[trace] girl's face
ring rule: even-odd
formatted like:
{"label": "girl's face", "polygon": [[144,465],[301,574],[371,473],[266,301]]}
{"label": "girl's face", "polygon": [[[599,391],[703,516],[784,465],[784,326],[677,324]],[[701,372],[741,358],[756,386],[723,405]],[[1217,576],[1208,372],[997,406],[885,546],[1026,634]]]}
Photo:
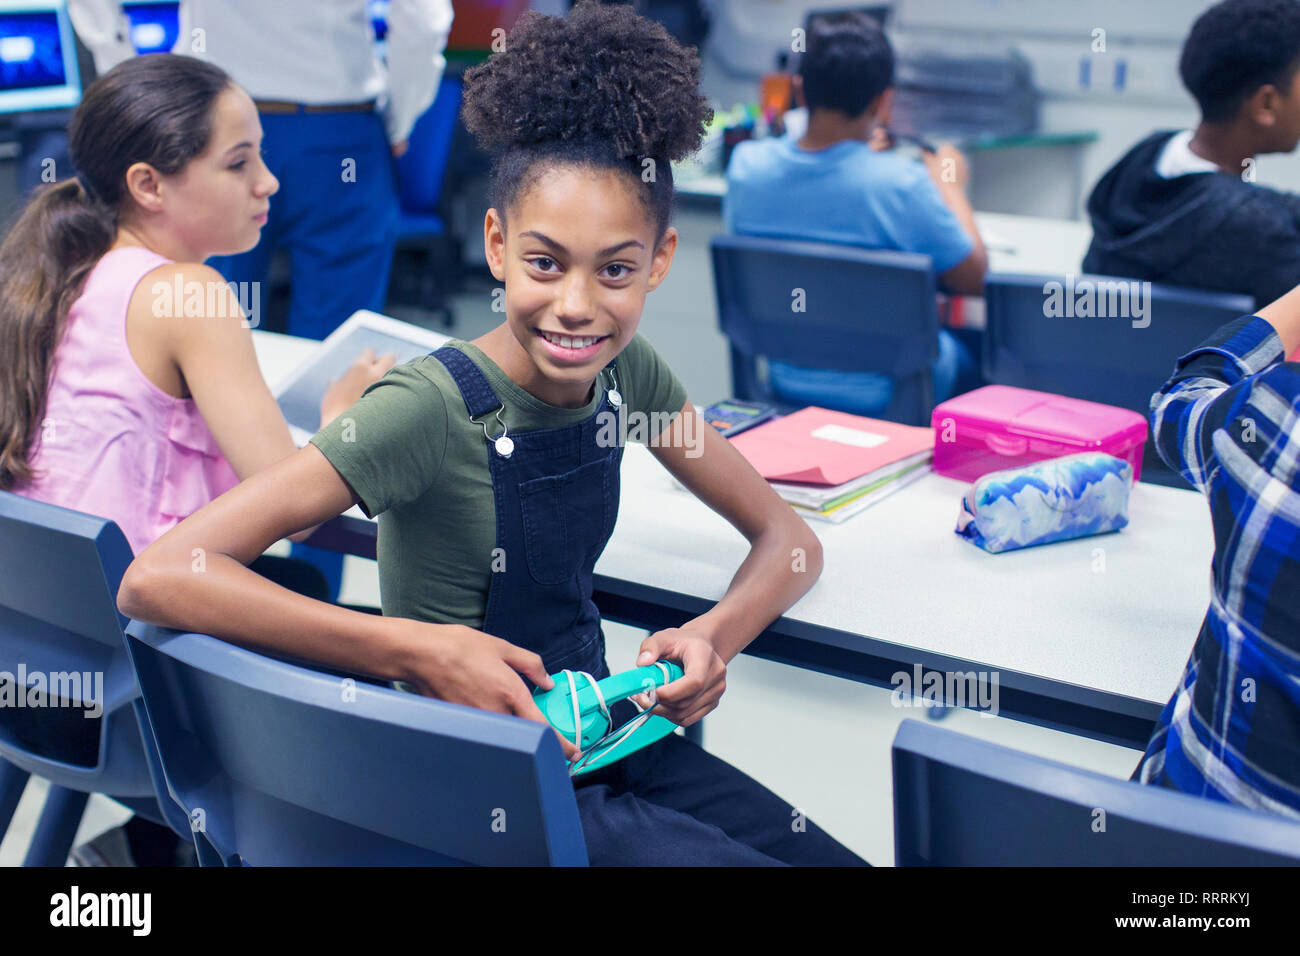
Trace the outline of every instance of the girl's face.
{"label": "girl's face", "polygon": [[262,130],[255,106],[244,90],[232,87],[219,94],[212,108],[212,130],[208,147],[174,175],[161,175],[144,163],[135,164],[127,171],[127,181],[134,199],[144,212],[144,227],[156,236],[164,236],[172,259],[201,262],[210,256],[241,253],[256,246],[269,209],[269,198],[280,186],[261,158]]}
{"label": "girl's face", "polygon": [[656,249],[653,222],[634,185],[617,172],[564,165],[548,171],[510,209],[508,236],[495,209],[489,210],[485,221],[485,251],[491,271],[504,285],[508,335],[501,342],[504,361],[492,356],[516,383],[549,404],[567,408],[586,405],[596,374],[628,344],[637,330],[646,294],[657,287],[668,273],[676,245],[677,231],[670,227]]}

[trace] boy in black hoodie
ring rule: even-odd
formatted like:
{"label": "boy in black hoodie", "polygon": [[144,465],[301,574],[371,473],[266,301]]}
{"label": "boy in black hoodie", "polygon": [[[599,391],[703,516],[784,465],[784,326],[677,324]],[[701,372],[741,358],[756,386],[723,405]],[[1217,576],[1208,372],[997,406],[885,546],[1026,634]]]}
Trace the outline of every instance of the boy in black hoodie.
{"label": "boy in black hoodie", "polygon": [[1099,180],[1087,203],[1095,235],[1082,267],[1089,272],[1255,296],[1256,303],[1269,303],[1300,282],[1300,196],[1254,184],[1255,154],[1293,151],[1300,140],[1300,8],[1299,0],[1227,0],[1209,9],[1196,21],[1181,53],[1180,76],[1200,107],[1202,119],[1195,131],[1159,132],[1140,142]]}

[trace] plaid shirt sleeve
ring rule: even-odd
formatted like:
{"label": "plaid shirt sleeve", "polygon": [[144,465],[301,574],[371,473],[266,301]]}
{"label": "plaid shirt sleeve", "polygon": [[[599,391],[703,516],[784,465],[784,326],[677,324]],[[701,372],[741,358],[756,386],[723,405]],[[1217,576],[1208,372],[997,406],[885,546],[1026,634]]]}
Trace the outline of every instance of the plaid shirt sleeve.
{"label": "plaid shirt sleeve", "polygon": [[[1160,457],[1198,490],[1206,492],[1208,477],[1215,465],[1213,436],[1229,422],[1237,418],[1250,397],[1255,376],[1277,364],[1284,357],[1280,340],[1270,322],[1254,316],[1244,316],[1220,328],[1204,343],[1178,360],[1173,375],[1151,399],[1152,433]],[[1249,429],[1263,423],[1248,417],[1235,439],[1252,443],[1259,437]]]}
{"label": "plaid shirt sleeve", "polygon": [[1215,539],[1210,605],[1183,675],[1161,715],[1134,778],[1208,798],[1300,818],[1300,368],[1283,360],[1282,344],[1270,322],[1247,315],[1223,327],[1201,345],[1178,360],[1171,378],[1151,400],[1152,426],[1159,455],[1208,497]]}

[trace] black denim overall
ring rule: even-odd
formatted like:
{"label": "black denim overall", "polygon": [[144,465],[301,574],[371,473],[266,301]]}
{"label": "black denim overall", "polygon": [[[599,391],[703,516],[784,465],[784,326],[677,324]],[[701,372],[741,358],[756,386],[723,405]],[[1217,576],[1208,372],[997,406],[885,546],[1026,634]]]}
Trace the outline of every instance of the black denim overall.
{"label": "black denim overall", "polygon": [[[608,675],[599,613],[592,599],[594,567],[613,530],[618,512],[622,439],[601,448],[596,437],[605,415],[618,415],[618,392],[606,392],[596,412],[580,423],[519,433],[509,428],[509,414],[502,411],[504,426],[495,414],[504,407],[480,369],[464,352],[445,346],[432,354],[447,367],[458,385],[472,420],[485,426],[497,524],[494,563],[503,559],[503,570],[493,570],[482,631],[541,655],[547,674],[566,669],[589,672],[598,680]],[[501,454],[495,441],[504,431],[512,446],[509,456]]]}
{"label": "black denim overall", "polygon": [[[432,353],[451,372],[474,422],[484,425],[495,501],[497,555],[504,554],[504,568],[492,574],[482,631],[539,654],[549,675],[564,669],[586,671],[599,680],[609,675],[599,613],[592,599],[594,567],[614,529],[619,503],[622,432],[609,448],[596,441],[605,415],[617,415],[622,400],[614,388],[605,393],[596,411],[580,423],[519,433],[510,429],[510,415],[477,365],[464,352],[445,346]],[[745,775],[682,737],[673,734],[621,760],[575,779],[579,811],[592,864],[771,865],[787,862],[858,864],[862,862],[809,821],[803,831],[790,829],[792,807]],[[610,707],[616,727],[638,712],[630,701]]]}

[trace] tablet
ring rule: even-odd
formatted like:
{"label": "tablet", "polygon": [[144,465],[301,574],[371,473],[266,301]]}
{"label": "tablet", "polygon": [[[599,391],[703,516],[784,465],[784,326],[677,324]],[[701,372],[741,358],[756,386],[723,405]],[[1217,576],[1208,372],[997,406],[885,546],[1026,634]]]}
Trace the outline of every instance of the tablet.
{"label": "tablet", "polygon": [[365,310],[359,310],[331,333],[311,355],[277,386],[275,395],[297,444],[303,447],[320,427],[320,403],[330,382],[341,377],[366,348],[374,348],[377,357],[393,352],[399,365],[428,354],[450,341],[451,337],[410,323]]}

